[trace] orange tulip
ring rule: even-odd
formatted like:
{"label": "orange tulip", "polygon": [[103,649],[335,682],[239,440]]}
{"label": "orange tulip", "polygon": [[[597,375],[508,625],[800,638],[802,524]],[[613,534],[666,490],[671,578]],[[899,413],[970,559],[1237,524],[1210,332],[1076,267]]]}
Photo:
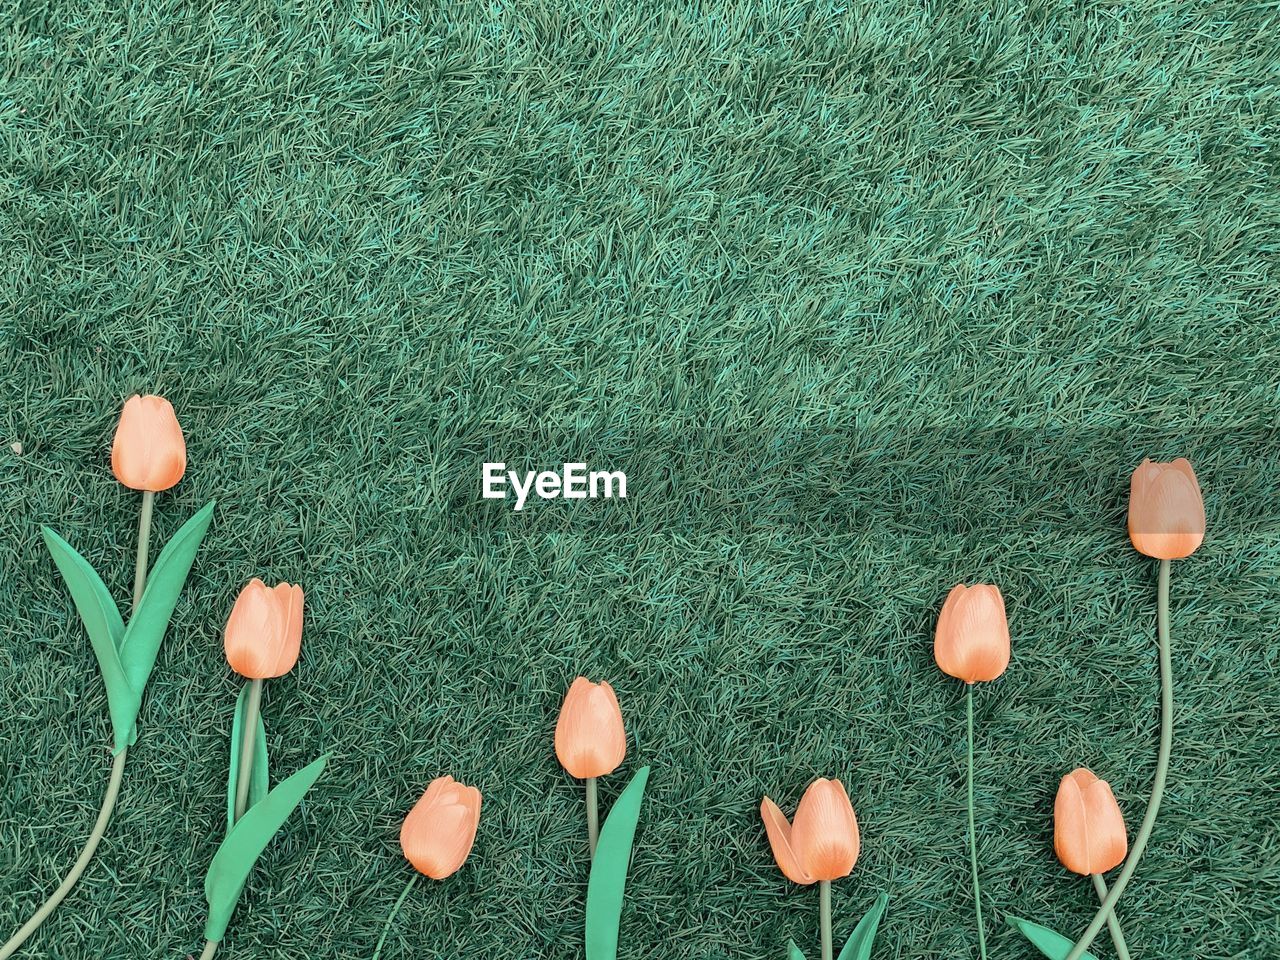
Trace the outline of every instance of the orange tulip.
{"label": "orange tulip", "polygon": [[1183,457],[1168,463],[1145,460],[1132,473],[1128,518],[1128,531],[1135,549],[1150,557],[1168,560],[1184,558],[1193,553],[1203,542],[1206,526],[1204,504],[1196,476],[1189,462]]}
{"label": "orange tulip", "polygon": [[1066,868],[1082,875],[1101,874],[1120,864],[1127,855],[1127,834],[1123,816],[1109,784],[1084,768],[1078,768],[1063,778],[1056,796],[1054,814],[1055,823],[1054,840],[1057,856]]}
{"label": "orange tulip", "polygon": [[800,801],[793,823],[789,822],[775,803],[766,796],[762,801],[760,811],[776,862],[783,873],[794,882],[805,885],[845,877],[852,871],[860,853],[860,834],[854,811],[841,781],[821,778],[811,784]]}
{"label": "orange tulip", "polygon": [[225,628],[224,641],[227,660],[234,671],[249,679],[264,679],[282,676],[293,668],[299,657],[301,638],[304,594],[300,586],[282,583],[270,589],[260,579],[254,578],[243,588],[236,601]]}
{"label": "orange tulip", "polygon": [[186,464],[186,450],[183,434],[171,404],[161,397],[133,395],[124,405],[114,437],[112,449],[112,470],[119,482],[132,489],[155,492],[171,488],[183,477]]}
{"label": "orange tulip", "polygon": [[1010,657],[1010,639],[1003,598],[999,589],[994,585],[979,584],[969,587],[961,584],[954,587],[946,598],[937,624],[934,649],[935,660],[942,671],[967,683],[994,680],[1006,670]]}
{"label": "orange tulip", "polygon": [[612,687],[607,682],[593,683],[584,677],[578,677],[573,682],[563,702],[555,733],[555,751],[562,766],[574,777],[584,779],[608,775],[620,765],[626,755],[626,735],[619,703]]}
{"label": "orange tulip", "polygon": [[443,776],[433,781],[406,817],[402,826],[400,841],[405,856],[418,871],[433,879],[441,880],[455,873],[468,858],[477,832],[482,798],[478,789],[464,785],[450,776]]}

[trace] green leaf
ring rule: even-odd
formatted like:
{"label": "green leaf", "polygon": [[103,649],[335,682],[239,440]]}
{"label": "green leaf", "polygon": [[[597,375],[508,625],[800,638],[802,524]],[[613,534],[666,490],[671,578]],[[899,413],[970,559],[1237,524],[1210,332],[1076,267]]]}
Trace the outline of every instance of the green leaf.
{"label": "green leaf", "polygon": [[[250,684],[244,684],[238,697],[234,714],[231,734],[230,767],[227,800],[227,828],[229,834],[235,823],[234,813],[243,741],[243,725]],[[252,807],[268,794],[269,788],[268,758],[266,750],[265,727],[260,711],[256,719],[256,731],[248,797],[248,809]]]}
{"label": "green leaf", "polygon": [[804,955],[793,940],[788,940],[788,960],[805,960]]}
{"label": "green leaf", "polygon": [[200,544],[211,522],[215,501],[210,501],[178,530],[166,545],[148,573],[145,587],[138,608],[132,613],[120,646],[120,659],[127,679],[140,698],[154,666],[159,647]]}
{"label": "green leaf", "polygon": [[116,753],[137,741],[136,721],[143,692],[155,662],[159,646],[200,543],[211,521],[214,504],[212,500],[184,525],[164,548],[149,574],[141,601],[126,627],[106,587],[88,562],[50,528],[43,528],[45,543],[68,585],[90,639],[104,677],[112,721],[114,749]]}
{"label": "green leaf", "polygon": [[586,960],[616,960],[620,919],[627,873],[636,829],[650,767],[644,767],[638,771],[615,802],[600,832],[595,855],[590,870],[586,905],[585,948]]}
{"label": "green leaf", "polygon": [[223,840],[213,858],[205,879],[205,894],[210,909],[205,929],[205,939],[216,943],[222,940],[243,887],[257,859],[323,771],[329,755],[325,754],[278,785],[264,798],[248,810]]}
{"label": "green leaf", "polygon": [[838,960],[869,960],[878,926],[887,906],[888,894],[882,891],[874,904],[861,919],[838,956]]}
{"label": "green leaf", "polygon": [[[1007,915],[1006,919],[1009,925],[1020,931],[1043,955],[1051,960],[1065,960],[1074,945],[1073,941],[1040,924]],[[1081,955],[1081,960],[1097,960],[1090,953],[1086,952]]]}
{"label": "green leaf", "polygon": [[109,592],[90,564],[52,529],[45,526],[42,530],[44,542],[70,591],[78,612],[88,634],[105,682],[113,731],[116,753],[130,743],[141,698],[129,682],[118,652],[125,630],[120,613]]}

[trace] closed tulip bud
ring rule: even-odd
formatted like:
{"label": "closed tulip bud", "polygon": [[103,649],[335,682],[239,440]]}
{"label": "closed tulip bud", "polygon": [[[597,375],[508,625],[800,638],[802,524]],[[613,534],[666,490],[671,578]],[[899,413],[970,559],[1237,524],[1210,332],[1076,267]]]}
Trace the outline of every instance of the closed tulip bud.
{"label": "closed tulip bud", "polygon": [[183,477],[186,464],[186,449],[183,434],[171,404],[162,397],[135,395],[127,400],[123,408],[114,437],[112,449],[112,470],[119,482],[132,489],[155,492],[171,488]]}
{"label": "closed tulip bud", "polygon": [[450,776],[443,776],[433,781],[403,821],[400,840],[404,855],[419,872],[433,879],[441,880],[455,873],[465,862],[472,848],[478,827],[482,796],[476,788],[464,785]]}
{"label": "closed tulip bud", "polygon": [[1141,554],[1164,560],[1185,558],[1194,552],[1203,542],[1206,526],[1204,503],[1196,476],[1188,460],[1180,458],[1168,463],[1145,460],[1132,473],[1128,518],[1128,530],[1133,545]]}
{"label": "closed tulip bud", "polygon": [[945,601],[936,628],[934,652],[936,662],[944,673],[969,683],[994,680],[1006,670],[1010,657],[1010,638],[1003,598],[996,585],[978,584],[970,587],[960,584],[952,589]]}
{"label": "closed tulip bud", "polygon": [[571,686],[563,702],[555,732],[555,751],[562,766],[573,776],[580,779],[600,777],[609,774],[621,764],[626,754],[626,735],[619,703],[612,687],[607,682],[593,683],[584,677],[577,677]]}
{"label": "closed tulip bud", "polygon": [[852,871],[860,853],[860,835],[854,809],[840,780],[818,779],[808,787],[799,804],[793,822],[789,822],[775,803],[765,796],[760,809],[775,860],[783,873],[794,882],[805,885],[845,877]]}
{"label": "closed tulip bud", "polygon": [[248,679],[264,679],[282,676],[293,668],[299,657],[301,638],[304,594],[300,586],[281,583],[272,589],[256,577],[243,588],[236,601],[226,626],[224,637],[226,657],[233,670]]}
{"label": "closed tulip bud", "polygon": [[1054,838],[1056,855],[1067,869],[1083,875],[1102,874],[1123,862],[1127,853],[1127,834],[1123,816],[1109,784],[1084,768],[1078,768],[1062,779],[1055,801],[1054,816],[1055,823]]}

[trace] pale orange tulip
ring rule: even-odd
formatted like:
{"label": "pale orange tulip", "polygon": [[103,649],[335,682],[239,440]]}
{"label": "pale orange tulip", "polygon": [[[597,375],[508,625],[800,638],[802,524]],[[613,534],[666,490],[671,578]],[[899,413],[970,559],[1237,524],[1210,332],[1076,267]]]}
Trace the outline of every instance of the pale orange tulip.
{"label": "pale orange tulip", "polygon": [[119,482],[132,489],[155,492],[171,488],[183,477],[186,465],[186,450],[184,437],[172,405],[162,397],[150,395],[144,396],[135,395],[127,400],[123,408],[114,437],[112,449],[112,470]]}
{"label": "pale orange tulip", "polygon": [[240,592],[225,628],[224,642],[227,661],[235,672],[249,679],[264,679],[282,676],[293,668],[299,657],[302,628],[304,594],[300,586],[282,583],[273,588],[268,587],[260,579],[254,578]]}
{"label": "pale orange tulip", "polygon": [[1010,660],[1010,638],[1003,598],[999,589],[993,585],[979,584],[969,587],[961,584],[954,587],[946,598],[936,628],[934,652],[936,662],[944,673],[969,683],[994,680],[1004,672]]}
{"label": "pale orange tulip", "polygon": [[622,763],[626,753],[626,735],[619,703],[612,687],[608,682],[593,683],[584,677],[577,677],[565,697],[555,731],[555,751],[563,767],[574,777],[581,779],[601,777],[610,773]]}
{"label": "pale orange tulip", "polygon": [[852,871],[860,853],[860,833],[853,808],[841,781],[821,778],[811,784],[800,801],[793,822],[789,822],[775,803],[766,796],[762,801],[760,811],[775,859],[782,872],[794,882],[805,885],[842,878]]}
{"label": "pale orange tulip", "polygon": [[1188,460],[1180,458],[1167,464],[1146,459],[1132,473],[1128,517],[1128,531],[1135,549],[1150,557],[1168,560],[1184,558],[1193,553],[1203,542],[1206,526],[1204,503],[1196,476]]}
{"label": "pale orange tulip", "polygon": [[1084,768],[1078,768],[1063,778],[1056,796],[1054,812],[1055,827],[1054,834],[1055,851],[1062,864],[1071,871],[1084,875],[1104,873],[1123,862],[1127,853],[1127,833],[1123,816],[1109,784]]}
{"label": "pale orange tulip", "polygon": [[443,776],[433,781],[406,817],[402,826],[400,841],[405,856],[418,871],[433,879],[441,880],[455,873],[468,858],[477,832],[482,798],[478,789],[462,784],[450,776]]}

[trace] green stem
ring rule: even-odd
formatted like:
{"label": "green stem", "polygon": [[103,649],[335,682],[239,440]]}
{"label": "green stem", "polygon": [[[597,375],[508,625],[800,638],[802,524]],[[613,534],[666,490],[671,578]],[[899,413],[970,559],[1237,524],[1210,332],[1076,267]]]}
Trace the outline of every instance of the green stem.
{"label": "green stem", "polygon": [[386,922],[373,956],[373,960],[378,960],[388,936],[393,922],[410,892],[413,888],[419,876],[416,870],[410,877],[401,894],[395,903],[391,912]]}
{"label": "green stem", "polygon": [[[115,756],[106,792],[91,834],[72,868],[55,891],[28,920],[0,949],[0,960],[8,960],[65,898],[81,877],[95,853],[112,815],[120,791],[127,752],[125,747]],[[135,564],[133,611],[138,607],[147,580],[150,533],[155,493],[146,490],[143,495],[139,524],[139,536]]]}
{"label": "green stem", "polygon": [[821,954],[822,960],[832,960],[833,954],[833,947],[831,913],[831,882],[823,879],[819,882],[820,898],[820,920]]}
{"label": "green stem", "polygon": [[218,946],[218,943],[214,941],[206,941],[205,945],[200,957],[200,960],[212,960]]}
{"label": "green stem", "polygon": [[146,490],[143,494],[139,525],[139,534],[135,566],[135,575],[133,595],[133,608],[135,612],[140,602],[147,578],[149,545],[154,498],[154,492]]}
{"label": "green stem", "polygon": [[263,679],[250,680],[249,690],[242,729],[241,751],[234,811],[235,820],[239,821],[247,808],[254,756],[255,738],[260,710],[263,685]]}
{"label": "green stem", "polygon": [[[1107,922],[1113,943],[1119,960],[1131,960],[1127,945],[1118,919],[1114,912],[1107,917]],[[1108,891],[1104,878],[1099,874],[1091,874],[1094,887],[1100,901],[1105,901]]]}
{"label": "green stem", "polygon": [[1157,612],[1160,675],[1161,679],[1161,725],[1159,750],[1151,795],[1145,815],[1127,859],[1117,878],[1088,927],[1064,960],[1078,960],[1091,945],[1128,883],[1134,872],[1152,832],[1166,785],[1172,746],[1173,720],[1173,694],[1171,670],[1169,608],[1170,560],[1160,560]]}
{"label": "green stem", "polygon": [[590,777],[585,781],[586,791],[586,809],[589,845],[590,856],[594,858],[598,840],[599,830],[599,821],[596,778]]}
{"label": "green stem", "polygon": [[115,757],[106,793],[96,821],[89,838],[72,868],[55,891],[20,929],[0,949],[0,960],[5,960],[13,955],[65,898],[78,881],[92,858],[110,820],[120,789],[127,751],[123,748]]}
{"label": "green stem", "polygon": [[974,732],[973,709],[973,684],[967,686],[967,803],[970,858],[980,958],[986,960],[987,955],[984,924],[982,915],[981,898],[976,847],[976,834],[974,804]]}

